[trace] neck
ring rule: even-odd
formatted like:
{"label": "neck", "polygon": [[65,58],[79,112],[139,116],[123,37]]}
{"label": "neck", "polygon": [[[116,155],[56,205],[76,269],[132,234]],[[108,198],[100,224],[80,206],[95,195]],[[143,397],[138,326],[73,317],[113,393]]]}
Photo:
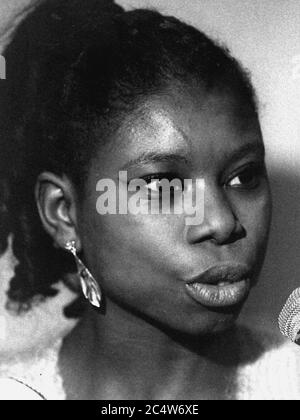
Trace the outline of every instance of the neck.
{"label": "neck", "polygon": [[73,343],[72,347],[80,348],[78,343],[85,343],[84,354],[80,363],[84,366],[90,366],[93,378],[94,388],[100,391],[102,397],[112,399],[112,395],[117,398],[143,399],[172,399],[179,396],[183,399],[190,396],[194,389],[199,399],[199,389],[195,390],[195,384],[201,383],[201,389],[209,389],[220,380],[219,376],[222,368],[218,361],[216,348],[220,346],[219,337],[209,339],[190,337],[164,330],[121,308],[109,301],[109,311],[104,315],[98,313],[90,308],[76,329],[68,339],[69,343]]}

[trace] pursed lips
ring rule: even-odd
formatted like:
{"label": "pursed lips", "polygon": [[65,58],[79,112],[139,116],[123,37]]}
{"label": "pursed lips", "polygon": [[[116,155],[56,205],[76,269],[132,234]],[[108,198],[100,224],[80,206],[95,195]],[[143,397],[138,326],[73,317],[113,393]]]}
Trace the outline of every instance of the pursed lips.
{"label": "pursed lips", "polygon": [[186,281],[186,290],[189,296],[195,301],[204,306],[213,308],[230,306],[234,306],[244,301],[248,295],[251,285],[251,270],[247,265],[232,263],[222,263],[211,267],[200,274]]}
{"label": "pursed lips", "polygon": [[222,263],[213,266],[207,269],[200,274],[189,279],[184,281],[188,284],[198,283],[216,285],[222,282],[231,283],[235,283],[243,279],[252,277],[252,272],[250,268],[246,264],[242,264]]}

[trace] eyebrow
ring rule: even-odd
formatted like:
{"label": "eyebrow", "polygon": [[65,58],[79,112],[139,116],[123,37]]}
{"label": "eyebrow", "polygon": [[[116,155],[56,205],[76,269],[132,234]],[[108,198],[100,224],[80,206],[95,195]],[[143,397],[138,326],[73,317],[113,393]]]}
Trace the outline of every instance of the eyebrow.
{"label": "eyebrow", "polygon": [[136,158],[131,160],[122,167],[122,170],[126,170],[130,168],[135,166],[139,166],[148,164],[152,164],[164,162],[174,162],[183,163],[187,165],[190,163],[186,156],[187,155],[177,153],[155,152],[145,152],[140,155],[140,156]]}
{"label": "eyebrow", "polygon": [[[138,157],[129,161],[123,166],[121,170],[127,170],[135,166],[140,166],[148,164],[152,164],[166,162],[175,162],[182,163],[187,165],[191,164],[186,155],[178,153],[154,152],[145,152]],[[248,143],[229,155],[229,164],[234,162],[240,159],[246,155],[250,153],[260,153],[264,159],[265,155],[265,149],[263,143]]]}
{"label": "eyebrow", "polygon": [[230,164],[242,158],[248,154],[253,153],[259,153],[264,160],[265,156],[265,148],[263,144],[264,143],[247,143],[229,155],[229,161],[228,163]]}

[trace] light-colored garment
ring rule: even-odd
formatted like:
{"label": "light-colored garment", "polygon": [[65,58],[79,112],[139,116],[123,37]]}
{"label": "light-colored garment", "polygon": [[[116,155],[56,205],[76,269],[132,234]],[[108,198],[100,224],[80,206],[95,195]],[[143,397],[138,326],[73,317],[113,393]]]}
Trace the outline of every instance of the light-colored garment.
{"label": "light-colored garment", "polygon": [[238,372],[238,389],[236,397],[237,400],[300,400],[300,348],[294,344],[289,342],[284,342],[281,344],[269,349],[256,361],[241,367]]}
{"label": "light-colored garment", "polygon": [[[249,347],[249,336],[241,337],[243,351],[249,355],[257,353],[257,348],[251,348],[255,342],[259,344],[261,350],[266,349],[257,360],[243,364],[238,367],[236,374],[236,385],[229,398],[233,400],[300,400],[300,348],[291,343],[285,342],[279,343],[260,332],[253,335],[256,339],[250,341],[252,343]],[[58,368],[58,359],[62,341],[60,340],[49,348],[40,349],[35,355],[27,358],[13,360],[0,368],[0,376],[8,378],[16,378],[38,392],[47,400],[66,400],[66,395]],[[39,399],[34,394],[27,399]],[[0,379],[0,400],[2,392]],[[11,398],[19,399],[17,394]],[[11,387],[16,392],[17,388]]]}

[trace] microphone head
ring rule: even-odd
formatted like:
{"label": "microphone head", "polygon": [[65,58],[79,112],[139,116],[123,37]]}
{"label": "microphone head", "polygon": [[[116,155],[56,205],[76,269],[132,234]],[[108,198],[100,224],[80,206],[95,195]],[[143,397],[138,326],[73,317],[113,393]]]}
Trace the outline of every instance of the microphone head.
{"label": "microphone head", "polygon": [[300,344],[300,287],[291,294],[281,312],[278,319],[279,327],[282,334],[287,337],[293,342]]}

